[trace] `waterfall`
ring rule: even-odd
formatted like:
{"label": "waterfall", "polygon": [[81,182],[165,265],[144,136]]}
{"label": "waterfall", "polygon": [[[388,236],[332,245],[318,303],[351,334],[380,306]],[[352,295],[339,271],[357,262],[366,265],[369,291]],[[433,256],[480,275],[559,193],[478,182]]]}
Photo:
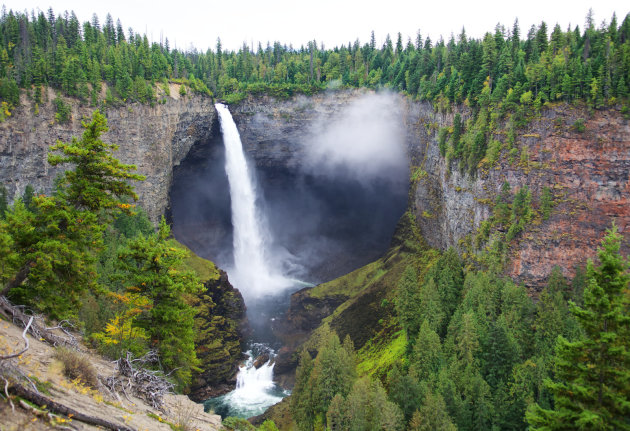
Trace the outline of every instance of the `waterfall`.
{"label": "waterfall", "polygon": [[236,416],[246,418],[259,415],[265,412],[269,406],[276,404],[290,393],[282,390],[273,382],[273,359],[269,360],[258,368],[254,366],[255,355],[267,350],[259,350],[265,346],[259,345],[253,345],[253,349],[246,352],[248,359],[244,365],[240,367],[237,377],[236,389],[225,395],[205,401],[205,409],[211,409],[222,416]]}
{"label": "waterfall", "polygon": [[248,168],[238,130],[229,111],[228,107],[222,104],[215,104],[219,116],[226,154],[226,169],[230,190],[233,231],[233,246],[234,268],[229,273],[232,284],[240,290],[246,299],[255,299],[267,294],[272,294],[288,285],[288,280],[281,275],[267,249],[269,242],[266,231],[264,220],[257,205],[256,181]]}
{"label": "waterfall", "polygon": [[[277,264],[278,259],[274,259],[270,250],[270,239],[264,218],[257,204],[257,195],[255,178],[248,168],[239,133],[227,106],[216,103],[225,149],[225,165],[230,191],[233,232],[233,250],[234,266],[227,269],[232,284],[241,291],[248,306],[248,317],[256,335],[256,327],[268,327],[270,322],[267,303],[286,288],[295,285],[295,281],[285,277]],[[254,343],[254,349],[247,352],[249,359],[238,371],[236,390],[223,396],[208,400],[206,406],[214,409],[223,416],[227,415],[245,417],[262,414],[268,407],[280,401],[286,394],[273,381],[273,365],[271,359],[257,369],[254,365],[255,352],[265,351],[269,356],[273,357],[274,351],[264,344]]]}

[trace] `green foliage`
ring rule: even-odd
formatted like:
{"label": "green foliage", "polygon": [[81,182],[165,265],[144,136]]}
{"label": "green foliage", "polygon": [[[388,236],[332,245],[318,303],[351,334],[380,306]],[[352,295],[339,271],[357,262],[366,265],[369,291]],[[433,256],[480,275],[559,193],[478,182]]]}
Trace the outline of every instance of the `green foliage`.
{"label": "green foliage", "polygon": [[630,379],[630,317],[628,313],[628,287],[630,283],[629,264],[627,258],[623,258],[620,253],[621,236],[614,225],[604,239],[598,255],[601,264],[596,267],[590,260],[587,269],[588,284],[584,293],[584,307],[571,304],[571,311],[583,332],[583,337],[572,342],[562,337],[558,338],[555,357],[555,379],[546,381],[547,388],[553,393],[555,402],[553,409],[545,409],[536,404],[528,412],[527,419],[533,429],[594,429],[607,430],[630,429],[628,421],[630,406],[628,383]]}
{"label": "green foliage", "polygon": [[129,293],[138,293],[150,300],[150,308],[141,312],[134,320],[133,325],[142,328],[149,337],[151,345],[157,348],[161,362],[165,369],[172,373],[181,388],[190,383],[191,374],[198,364],[195,349],[194,319],[195,311],[184,299],[185,295],[198,293],[202,286],[197,276],[191,271],[182,269],[182,264],[188,253],[184,250],[170,246],[166,240],[171,232],[163,217],[157,232],[147,237],[141,234],[129,240],[125,246],[118,253],[120,269],[126,273],[125,287]]}
{"label": "green foliage", "polygon": [[314,367],[312,358],[309,352],[305,349],[301,354],[299,364],[296,370],[296,379],[291,398],[291,403],[290,407],[293,418],[300,430],[310,430],[314,419],[314,412],[312,406],[312,396],[309,385],[309,381]]}
{"label": "green foliage", "polygon": [[4,185],[0,185],[0,219],[4,219],[5,218],[5,214],[8,208],[8,193],[6,188]]}
{"label": "green foliage", "polygon": [[572,127],[576,132],[581,133],[585,132],[586,128],[585,126],[584,119],[580,118],[574,122]]}
{"label": "green foliage", "polygon": [[440,394],[434,394],[430,392],[425,396],[424,401],[421,406],[414,414],[408,428],[409,431],[456,431],[457,428],[449,416],[446,409],[446,405],[443,398]]}
{"label": "green foliage", "polygon": [[15,79],[4,77],[0,79],[0,101],[6,102],[6,103],[10,108],[17,107],[20,103],[19,96],[20,98],[20,91]]}
{"label": "green foliage", "polygon": [[438,134],[438,145],[440,152],[441,155],[444,156],[446,155],[446,151],[447,149],[446,145],[449,132],[448,128],[440,128]]}
{"label": "green foliage", "polygon": [[318,354],[313,362],[307,350],[302,351],[300,363],[296,372],[296,383],[293,390],[291,406],[291,412],[299,430],[311,430],[315,422],[325,423],[327,413],[333,399],[337,396],[343,398],[349,393],[356,378],[356,361],[354,349],[349,338],[345,339],[343,345],[339,340],[338,336],[333,332],[329,332],[322,339]]}
{"label": "green foliage", "polygon": [[[236,103],[249,95],[267,94],[278,99],[300,94],[309,94],[329,88],[361,87],[374,88],[386,87],[432,103],[443,112],[458,104],[465,103],[474,111],[481,108],[488,115],[495,111],[499,116],[513,115],[515,125],[521,126],[538,113],[544,102],[584,100],[596,108],[628,98],[628,57],[627,16],[620,25],[615,21],[597,28],[554,30],[553,43],[544,42],[548,26],[543,22],[529,30],[526,40],[520,40],[521,33],[516,22],[510,38],[502,29],[478,39],[468,37],[464,32],[448,41],[419,37],[415,44],[397,50],[389,37],[380,48],[374,41],[350,44],[327,49],[319,48],[314,41],[298,48],[275,42],[253,49],[245,45],[236,51],[223,50],[221,45],[207,51],[171,49],[168,43],[150,43],[147,36],[133,32],[127,37],[111,37],[116,31],[87,22],[80,26],[78,21],[60,15],[9,11],[0,18],[0,33],[5,35],[0,46],[0,98],[15,101],[20,88],[49,85],[69,96],[87,100],[88,84],[100,91],[103,81],[108,85],[107,105],[124,101],[154,102],[154,82],[176,82],[188,86],[187,92],[218,96],[229,103]],[[485,152],[486,131],[474,126],[460,141],[462,123],[455,120],[451,139],[453,150],[445,153],[464,158],[461,166],[474,173]],[[92,102],[97,94],[93,89]]]}
{"label": "green foliage", "polygon": [[541,193],[540,202],[540,207],[541,213],[543,220],[547,220],[550,216],[554,205],[553,200],[553,196],[549,187],[544,186]]}
{"label": "green foliage", "polygon": [[25,188],[24,192],[22,196],[22,201],[27,209],[30,211],[33,211],[33,207],[32,203],[35,193],[34,189],[32,185],[28,184]]}
{"label": "green foliage", "polygon": [[230,417],[223,418],[222,425],[227,429],[233,431],[254,431],[257,429],[245,419],[236,417]]}
{"label": "green foliage", "polygon": [[437,375],[440,368],[443,364],[442,346],[438,335],[430,326],[426,319],[421,327],[414,345],[412,353],[409,358],[409,371],[410,375],[419,381],[426,381]]}
{"label": "green foliage", "polygon": [[70,122],[72,113],[71,110],[71,105],[64,101],[63,98],[58,95],[53,101],[55,108],[55,119],[58,123],[65,124]]}
{"label": "green foliage", "polygon": [[397,287],[397,292],[395,305],[400,323],[406,331],[409,339],[414,338],[419,329],[421,322],[417,312],[421,307],[421,300],[419,292],[419,287],[417,274],[413,267],[408,266],[405,270]]}
{"label": "green foliage", "polygon": [[387,395],[379,380],[375,381],[365,377],[357,380],[345,400],[338,393],[334,399],[335,403],[328,409],[328,426],[332,429],[348,429],[352,431],[359,431],[368,430],[372,431],[383,430],[403,430],[403,415],[397,405],[387,399]]}
{"label": "green foliage", "polygon": [[131,198],[135,200],[137,197],[129,180],[144,180],[145,176],[131,173],[137,168],[133,165],[124,165],[111,155],[118,149],[118,145],[105,143],[100,138],[101,134],[107,131],[107,120],[97,109],[93,114],[90,122],[82,121],[85,130],[81,139],[73,138],[70,143],[59,142],[51,147],[51,151],[59,151],[63,154],[49,154],[48,161],[53,167],[60,164],[73,163],[75,169],[64,172],[62,193],[64,199],[79,209],[95,212],[102,209],[112,213],[117,211],[130,212],[131,205],[122,203],[121,199]]}
{"label": "green foliage", "polygon": [[[409,422],[415,410],[422,400],[425,392],[425,387],[411,373],[404,374],[399,365],[395,364],[391,371],[387,374],[387,390],[389,400],[397,405],[403,413],[405,422]],[[430,354],[431,346],[426,346],[425,348]]]}
{"label": "green foliage", "polygon": [[6,230],[12,239],[15,256],[13,263],[13,270],[3,290],[8,292],[9,297],[18,303],[30,305],[45,313],[51,318],[70,318],[75,317],[82,293],[87,289],[95,286],[95,274],[94,259],[90,251],[94,245],[100,242],[101,233],[95,213],[78,211],[58,195],[53,197],[38,196],[33,199],[34,212],[28,211],[20,199],[6,215]]}
{"label": "green foliage", "polygon": [[279,431],[279,430],[273,421],[269,420],[265,420],[258,428],[258,431]]}

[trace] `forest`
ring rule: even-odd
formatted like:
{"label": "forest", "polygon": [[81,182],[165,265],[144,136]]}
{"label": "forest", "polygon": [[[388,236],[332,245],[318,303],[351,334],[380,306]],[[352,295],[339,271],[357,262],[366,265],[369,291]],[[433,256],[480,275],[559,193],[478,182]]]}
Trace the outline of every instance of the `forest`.
{"label": "forest", "polygon": [[[378,48],[373,32],[368,43],[326,48],[313,41],[298,49],[277,43],[224,51],[218,39],[215,49],[206,52],[171,50],[168,39],[158,44],[107,16],[102,25],[96,15],[82,24],[73,12],[28,14],[3,10],[0,19],[0,120],[5,121],[19,105],[21,93],[41,105],[47,86],[95,109],[92,118],[84,120],[84,136],[51,147],[49,164],[69,166],[50,197],[29,189],[12,204],[0,186],[0,295],[31,307],[53,319],[77,321],[92,345],[113,359],[128,351],[139,357],[154,348],[160,355],[160,368],[170,376],[179,391],[186,391],[201,363],[198,357],[201,338],[235,331],[233,322],[214,325],[199,335],[199,314],[211,313],[212,299],[205,298],[205,309],[198,304],[205,286],[187,250],[172,240],[169,227],[163,219],[156,230],[134,203],[133,182],[143,180],[132,165],[121,164],[115,157],[116,148],[99,138],[107,130],[106,109],[128,103],[163,103],[155,89],[160,86],[167,95],[170,82],[180,83],[180,93],[197,92],[234,104],[250,95],[266,94],[280,98],[338,88],[386,88],[432,104],[437,112],[455,112],[453,126],[437,131],[442,156],[470,175],[497,159],[494,131],[505,126],[508,140],[548,103],[577,103],[593,110],[616,105],[627,117],[630,79],[630,15],[596,26],[589,11],[584,27],[548,29],[546,22],[522,32],[517,21],[509,28],[500,25],[480,39],[470,38],[464,33],[435,41],[418,33],[416,41],[388,37]],[[452,248],[442,253],[417,248],[396,285],[395,318],[404,340],[404,357],[383,376],[361,375],[356,366],[360,360],[350,338],[341,339],[332,331],[323,336],[316,352],[302,351],[289,410],[299,430],[479,430],[607,430],[630,429],[630,318],[629,261],[619,253],[622,238],[614,224],[601,244],[597,264],[590,261],[569,281],[556,268],[534,302],[524,287],[503,276],[507,245],[533,217],[548,217],[554,205],[548,201],[533,215],[527,187],[513,195],[507,186],[494,204],[494,211],[475,239],[480,244],[490,241],[490,252],[464,258]],[[59,123],[67,120],[67,101],[55,99]],[[254,427],[233,418],[225,422],[234,430]],[[206,278],[218,279],[218,270],[208,262]],[[268,421],[263,429],[277,429]],[[459,115],[464,106],[471,114]]]}

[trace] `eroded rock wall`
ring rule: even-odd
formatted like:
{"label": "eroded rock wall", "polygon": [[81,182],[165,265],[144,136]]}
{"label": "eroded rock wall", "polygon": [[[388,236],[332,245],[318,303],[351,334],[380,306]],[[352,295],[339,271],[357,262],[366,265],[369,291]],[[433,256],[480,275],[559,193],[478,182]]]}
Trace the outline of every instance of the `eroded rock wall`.
{"label": "eroded rock wall", "polygon": [[[173,167],[179,164],[194,143],[207,139],[214,132],[211,127],[216,127],[216,113],[211,98],[193,95],[180,99],[178,91],[174,88],[164,104],[158,103],[154,106],[138,104],[106,109],[109,130],[103,137],[104,141],[119,145],[119,151],[114,155],[124,163],[135,164],[140,174],[146,175],[146,181],[136,183],[135,187],[139,197],[139,204],[146,210],[152,222],[157,222],[168,206]],[[47,160],[48,148],[59,140],[66,142],[82,135],[81,119],[91,116],[93,108],[78,105],[75,100],[67,99],[72,107],[72,120],[67,124],[60,124],[54,120],[55,111],[52,102],[56,95],[49,89],[46,101],[40,106],[38,115],[34,113],[34,105],[23,94],[21,106],[13,112],[12,117],[0,125],[0,183],[5,185],[11,199],[20,196],[28,184],[34,185],[35,191],[52,192],[54,178],[61,172],[61,168],[48,166]]]}
{"label": "eroded rock wall", "polygon": [[[517,133],[515,147],[519,150],[511,161],[505,149],[495,165],[479,171],[474,177],[459,172],[456,161],[450,170],[439,152],[437,140],[438,128],[452,124],[452,117],[433,113],[426,109],[419,109],[412,104],[408,112],[416,112],[411,123],[419,137],[416,149],[412,147],[413,163],[423,171],[412,193],[411,205],[423,235],[431,246],[442,249],[452,246],[460,248],[460,242],[469,234],[474,234],[480,223],[491,215],[492,203],[504,182],[508,182],[513,192],[527,185],[532,194],[532,206],[538,210],[543,187],[550,187],[554,198],[554,209],[549,219],[526,227],[524,234],[511,242],[511,260],[506,273],[516,281],[524,283],[534,293],[542,287],[554,265],[559,265],[566,276],[573,276],[576,265],[583,265],[587,258],[595,258],[597,248],[606,231],[614,221],[626,239],[623,252],[629,253],[630,230],[630,125],[617,109],[596,110],[590,114],[585,108],[578,108],[564,104],[544,109],[542,115]],[[574,125],[578,119],[584,119],[585,130],[579,133]]]}

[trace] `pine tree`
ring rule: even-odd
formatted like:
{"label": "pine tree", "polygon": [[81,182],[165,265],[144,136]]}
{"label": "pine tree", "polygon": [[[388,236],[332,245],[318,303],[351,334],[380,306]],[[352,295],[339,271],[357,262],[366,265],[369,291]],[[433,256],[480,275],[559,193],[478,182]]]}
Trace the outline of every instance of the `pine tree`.
{"label": "pine tree", "polygon": [[[304,349],[300,356],[299,364],[296,371],[296,380],[290,400],[290,410],[293,418],[297,425],[299,430],[308,431],[312,429],[312,423],[314,419],[314,414],[311,401],[311,392],[308,385],[313,368],[313,360],[308,350]],[[335,405],[339,402],[337,401]]]}
{"label": "pine tree", "polygon": [[62,154],[49,154],[48,161],[52,166],[69,163],[74,164],[74,169],[65,172],[62,183],[63,187],[61,191],[62,197],[78,209],[96,212],[105,210],[110,214],[114,214],[119,210],[129,213],[130,205],[122,203],[120,199],[138,199],[129,180],[144,180],[145,176],[131,173],[137,168],[133,165],[125,165],[111,155],[118,149],[117,145],[103,142],[100,138],[101,134],[108,130],[106,117],[96,110],[93,114],[90,122],[82,122],[85,130],[81,139],[73,138],[70,143],[59,142],[51,147],[51,151],[61,151]]}
{"label": "pine tree", "polygon": [[419,292],[418,278],[415,269],[411,266],[407,266],[398,284],[397,288],[398,292],[395,303],[400,323],[405,330],[407,334],[408,339],[413,339],[417,335],[421,322],[418,311],[422,305]]}
{"label": "pine tree", "polygon": [[194,315],[196,311],[185,301],[186,295],[196,294],[201,290],[202,284],[194,273],[182,268],[183,260],[189,255],[186,250],[173,247],[166,241],[170,234],[170,228],[162,217],[158,232],[146,237],[141,234],[131,240],[118,253],[120,269],[126,273],[126,289],[130,292],[139,293],[151,299],[151,308],[139,315],[134,324],[146,331],[153,346],[157,348],[162,365],[173,374],[181,388],[190,383],[191,373],[199,363],[195,351]]}
{"label": "pine tree", "polygon": [[355,359],[353,354],[349,354],[346,347],[342,346],[336,333],[332,332],[325,338],[318,354],[314,361],[313,370],[310,377],[308,386],[312,392],[312,404],[314,415],[322,420],[324,419],[330,403],[335,395],[339,394],[345,397],[350,391],[356,378]]}
{"label": "pine tree", "polygon": [[587,266],[588,284],[584,293],[584,303],[583,308],[571,303],[571,311],[584,332],[583,339],[572,342],[560,337],[556,346],[556,381],[547,381],[547,385],[556,400],[554,410],[546,410],[535,404],[528,412],[527,418],[532,430],[630,430],[630,323],[628,290],[630,279],[628,272],[629,262],[619,254],[622,237],[614,225],[603,240],[598,255],[601,264],[596,267],[591,260]]}
{"label": "pine tree", "polygon": [[434,394],[430,391],[426,396],[422,405],[414,414],[408,428],[409,431],[456,431],[457,428],[449,416],[444,400],[440,394]]}

